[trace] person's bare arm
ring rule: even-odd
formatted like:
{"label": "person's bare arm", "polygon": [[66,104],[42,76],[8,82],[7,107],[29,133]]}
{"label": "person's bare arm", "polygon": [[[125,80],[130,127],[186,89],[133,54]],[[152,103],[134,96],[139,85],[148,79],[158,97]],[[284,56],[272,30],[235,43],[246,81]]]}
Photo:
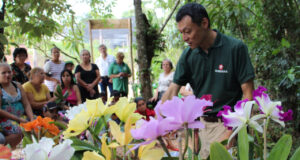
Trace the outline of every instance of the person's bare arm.
{"label": "person's bare arm", "polygon": [[77,105],[81,104],[81,102],[82,104],[80,91],[77,85],[74,85],[73,87],[75,91],[77,99]]}
{"label": "person's bare arm", "polygon": [[86,88],[88,84],[83,81],[80,77],[80,72],[77,72],[75,75],[77,81],[81,86]]}
{"label": "person's bare arm", "polygon": [[158,86],[155,90],[154,96],[149,100],[151,101],[156,101],[158,97]]}
{"label": "person's bare arm", "polygon": [[52,81],[58,84],[60,84],[60,81],[54,78],[50,77],[46,75],[45,74],[45,79],[49,81]]}
{"label": "person's bare arm", "polygon": [[122,74],[122,72],[118,73],[120,74],[112,74],[109,76],[111,79],[120,77]]}
{"label": "person's bare arm", "polygon": [[95,85],[97,85],[99,82],[101,78],[99,70],[94,71],[96,72],[96,77],[94,81],[90,84],[88,84],[91,90],[92,89],[93,89]]}
{"label": "person's bare arm", "polygon": [[163,95],[161,99],[163,104],[166,100],[170,100],[174,97],[172,96],[177,96],[181,86],[177,84],[172,82],[168,88],[168,89]]}
{"label": "person's bare arm", "polygon": [[[5,118],[13,120],[19,122],[26,123],[27,121],[26,120],[16,116],[4,110],[3,111],[0,107],[0,115],[1,118]],[[0,105],[1,107],[2,101],[2,100],[0,97]],[[0,95],[2,95],[1,89],[0,91]]]}
{"label": "person's bare arm", "polygon": [[243,94],[243,99],[253,100],[251,99],[253,99],[254,83],[252,78],[251,80],[249,80],[246,82],[242,84],[241,85],[242,90]]}
{"label": "person's bare arm", "polygon": [[39,102],[35,101],[34,98],[33,94],[28,92],[26,94],[30,104],[33,110],[34,109],[42,109],[45,104],[47,104],[48,101],[47,100]]}
{"label": "person's bare arm", "polygon": [[17,84],[17,85],[21,92],[22,102],[23,105],[27,116],[30,120],[31,121],[34,119],[32,109],[27,97],[26,93],[23,88],[20,84]]}

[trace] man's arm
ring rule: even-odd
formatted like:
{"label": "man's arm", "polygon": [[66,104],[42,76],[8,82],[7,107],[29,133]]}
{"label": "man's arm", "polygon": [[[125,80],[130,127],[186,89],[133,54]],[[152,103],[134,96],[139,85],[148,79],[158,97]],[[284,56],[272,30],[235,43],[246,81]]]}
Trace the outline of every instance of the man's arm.
{"label": "man's arm", "polygon": [[245,99],[252,100],[253,98],[254,84],[253,79],[251,79],[242,84],[241,85],[242,90],[243,94],[243,99]]}
{"label": "man's arm", "polygon": [[177,84],[172,82],[168,88],[168,89],[163,95],[161,99],[163,104],[166,100],[171,100],[173,96],[177,96],[179,91],[181,87],[181,86]]}

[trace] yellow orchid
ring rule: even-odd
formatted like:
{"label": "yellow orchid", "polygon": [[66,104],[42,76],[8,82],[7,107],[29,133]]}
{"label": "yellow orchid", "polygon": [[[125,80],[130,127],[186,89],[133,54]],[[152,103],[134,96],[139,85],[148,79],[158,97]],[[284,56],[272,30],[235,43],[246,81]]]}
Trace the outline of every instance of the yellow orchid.
{"label": "yellow orchid", "polygon": [[139,159],[144,160],[159,160],[164,156],[164,152],[162,148],[152,148],[155,146],[156,142],[153,142],[147,145],[141,146],[140,146],[138,151],[138,155]]}
{"label": "yellow orchid", "polygon": [[108,160],[112,159],[111,158],[111,151],[108,147],[106,141],[107,137],[106,139],[106,134],[107,133],[103,134],[101,140],[102,146],[101,147],[101,151],[106,158]]}
{"label": "yellow orchid", "polygon": [[120,146],[124,146],[129,144],[132,140],[133,139],[130,132],[132,121],[131,117],[129,117],[126,122],[124,128],[124,132],[121,132],[120,127],[115,121],[109,121],[110,129],[111,129],[111,133],[118,143],[111,143],[109,146],[109,147],[114,148]]}
{"label": "yellow orchid", "polygon": [[128,98],[123,97],[121,98],[120,98],[118,102],[113,106],[116,107],[116,112],[115,112],[117,116],[122,122],[126,122],[129,117],[131,117],[131,122],[134,123],[138,120],[142,118],[143,116],[137,113],[134,113],[136,109],[136,103],[129,103],[127,99]]}
{"label": "yellow orchid", "polygon": [[78,135],[87,129],[91,123],[90,116],[90,115],[87,111],[83,110],[78,114],[73,119],[69,121],[67,130],[63,132],[64,137],[65,139],[69,138],[73,136],[77,136]]}
{"label": "yellow orchid", "polygon": [[109,107],[108,105],[109,105],[112,99],[112,96],[107,102],[105,106],[104,103],[103,103],[101,98],[96,99],[92,100],[87,99],[86,104],[88,112],[91,116],[91,117],[95,118],[93,117],[98,117],[105,116],[105,115],[114,113],[116,110],[117,106],[113,106]]}
{"label": "yellow orchid", "polygon": [[105,160],[105,158],[94,151],[93,152],[89,151],[85,151],[87,152],[84,152],[82,160]]}

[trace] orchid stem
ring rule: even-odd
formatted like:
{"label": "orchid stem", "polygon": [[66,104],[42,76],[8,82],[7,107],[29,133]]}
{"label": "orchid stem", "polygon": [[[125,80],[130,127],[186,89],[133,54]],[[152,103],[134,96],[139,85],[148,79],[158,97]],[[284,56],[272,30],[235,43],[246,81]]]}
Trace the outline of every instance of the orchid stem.
{"label": "orchid stem", "polygon": [[264,160],[267,160],[267,136],[266,138],[268,124],[269,122],[269,118],[268,118],[264,120],[264,130],[263,134],[264,140]]}
{"label": "orchid stem", "polygon": [[108,128],[105,117],[104,116],[100,117],[102,118],[106,131]]}
{"label": "orchid stem", "polygon": [[94,142],[95,140],[95,145],[97,145],[96,139],[98,142],[102,142],[101,141],[98,136],[99,135],[95,135],[94,131],[90,128],[88,128],[88,129],[91,134],[95,139]]}
{"label": "orchid stem", "polygon": [[123,150],[123,160],[126,160],[126,145],[124,145]]}
{"label": "orchid stem", "polygon": [[196,159],[195,158],[195,131],[196,130],[192,129],[192,160]]}
{"label": "orchid stem", "polygon": [[179,160],[183,160],[182,147],[182,134],[183,133],[179,132],[179,141],[178,139],[179,143]]}
{"label": "orchid stem", "polygon": [[187,123],[184,125],[185,129],[185,147],[183,153],[182,157],[183,155],[183,160],[186,153],[188,146],[188,141],[189,137],[188,132],[188,125]]}
{"label": "orchid stem", "polygon": [[161,145],[163,149],[168,156],[170,159],[171,157],[171,156],[163,140],[162,141],[162,137],[159,137],[157,138]]}

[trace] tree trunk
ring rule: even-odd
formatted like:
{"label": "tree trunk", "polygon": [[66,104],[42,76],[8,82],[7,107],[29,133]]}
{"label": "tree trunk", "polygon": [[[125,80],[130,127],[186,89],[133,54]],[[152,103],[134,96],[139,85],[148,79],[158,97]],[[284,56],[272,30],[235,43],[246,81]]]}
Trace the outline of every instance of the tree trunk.
{"label": "tree trunk", "polygon": [[[5,11],[5,7],[6,1],[4,0],[2,2],[2,6],[0,14],[0,21],[4,21]],[[4,54],[4,44],[0,43],[0,61],[2,61]],[[0,34],[3,34],[4,36],[4,27],[2,28],[0,28]]]}
{"label": "tree trunk", "polygon": [[[139,79],[141,86],[141,93],[144,98],[147,99],[151,98],[152,96],[151,78],[150,69],[152,57],[154,56],[154,51],[151,47],[147,47],[147,31],[149,27],[146,16],[143,14],[141,4],[141,0],[134,0],[135,11],[136,23],[136,30],[137,50],[137,57],[138,55],[137,61],[139,68]],[[149,38],[148,40],[148,45],[149,43]]]}

